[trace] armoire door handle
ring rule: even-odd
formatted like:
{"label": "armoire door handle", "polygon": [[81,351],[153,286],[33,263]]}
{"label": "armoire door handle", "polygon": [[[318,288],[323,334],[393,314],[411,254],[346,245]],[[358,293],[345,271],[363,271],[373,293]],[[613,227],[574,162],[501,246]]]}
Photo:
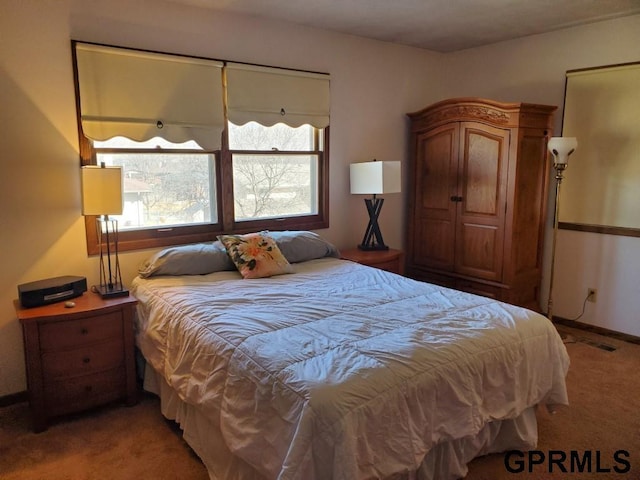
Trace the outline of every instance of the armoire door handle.
{"label": "armoire door handle", "polygon": [[451,196],[450,199],[453,202],[462,202],[463,198],[462,196]]}

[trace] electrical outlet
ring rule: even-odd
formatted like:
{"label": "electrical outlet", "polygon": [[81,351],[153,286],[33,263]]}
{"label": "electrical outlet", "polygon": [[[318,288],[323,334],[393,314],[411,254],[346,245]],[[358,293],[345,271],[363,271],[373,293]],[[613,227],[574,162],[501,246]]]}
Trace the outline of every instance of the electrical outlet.
{"label": "electrical outlet", "polygon": [[596,303],[597,299],[597,289],[593,288],[588,288],[587,299],[587,300],[591,302]]}

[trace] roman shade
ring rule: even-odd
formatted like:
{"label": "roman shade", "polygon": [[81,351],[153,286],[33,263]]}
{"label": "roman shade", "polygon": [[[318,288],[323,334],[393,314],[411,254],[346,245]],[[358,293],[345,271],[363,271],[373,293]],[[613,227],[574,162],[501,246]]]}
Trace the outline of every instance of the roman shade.
{"label": "roman shade", "polygon": [[571,159],[570,174],[563,180],[558,220],[562,223],[593,226],[640,229],[640,216],[637,211],[640,200],[640,137],[638,130],[640,119],[640,63],[567,71],[566,84],[562,136],[577,137],[580,146]]}
{"label": "roman shade", "polygon": [[106,140],[115,136],[122,136],[138,141],[145,141],[155,137],[161,137],[176,144],[194,139],[205,150],[216,150],[220,148],[224,121],[222,82],[222,62],[203,59],[80,43],[75,43],[82,129],[86,137],[95,140]]}
{"label": "roman shade", "polygon": [[242,125],[253,120],[267,127],[281,122],[295,128],[308,123],[317,128],[323,128],[329,125],[330,96],[329,89],[330,75],[231,63],[226,66],[227,92],[227,119],[237,125]]}

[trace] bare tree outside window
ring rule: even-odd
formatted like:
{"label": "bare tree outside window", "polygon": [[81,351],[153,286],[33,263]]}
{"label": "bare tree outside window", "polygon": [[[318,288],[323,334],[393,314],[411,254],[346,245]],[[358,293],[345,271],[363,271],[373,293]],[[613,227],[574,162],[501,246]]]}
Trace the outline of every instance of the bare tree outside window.
{"label": "bare tree outside window", "polygon": [[312,197],[312,191],[309,180],[316,177],[316,160],[313,156],[305,155],[286,156],[270,155],[234,155],[234,191],[236,219],[262,218],[289,215],[316,213],[314,204],[316,199]]}
{"label": "bare tree outside window", "polygon": [[296,128],[282,124],[266,127],[253,122],[241,126],[229,124],[229,141],[233,156],[235,218],[240,221],[261,218],[268,218],[297,215],[317,214],[317,197],[318,155],[316,143],[317,136],[314,128],[308,125]]}

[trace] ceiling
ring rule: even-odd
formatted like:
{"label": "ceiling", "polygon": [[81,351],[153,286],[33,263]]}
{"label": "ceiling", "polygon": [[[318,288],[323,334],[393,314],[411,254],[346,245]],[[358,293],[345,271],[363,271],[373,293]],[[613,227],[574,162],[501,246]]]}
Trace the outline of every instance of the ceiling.
{"label": "ceiling", "polygon": [[451,52],[516,38],[629,15],[640,14],[640,0],[170,0],[178,3],[278,20],[390,42],[418,47],[440,52]]}

